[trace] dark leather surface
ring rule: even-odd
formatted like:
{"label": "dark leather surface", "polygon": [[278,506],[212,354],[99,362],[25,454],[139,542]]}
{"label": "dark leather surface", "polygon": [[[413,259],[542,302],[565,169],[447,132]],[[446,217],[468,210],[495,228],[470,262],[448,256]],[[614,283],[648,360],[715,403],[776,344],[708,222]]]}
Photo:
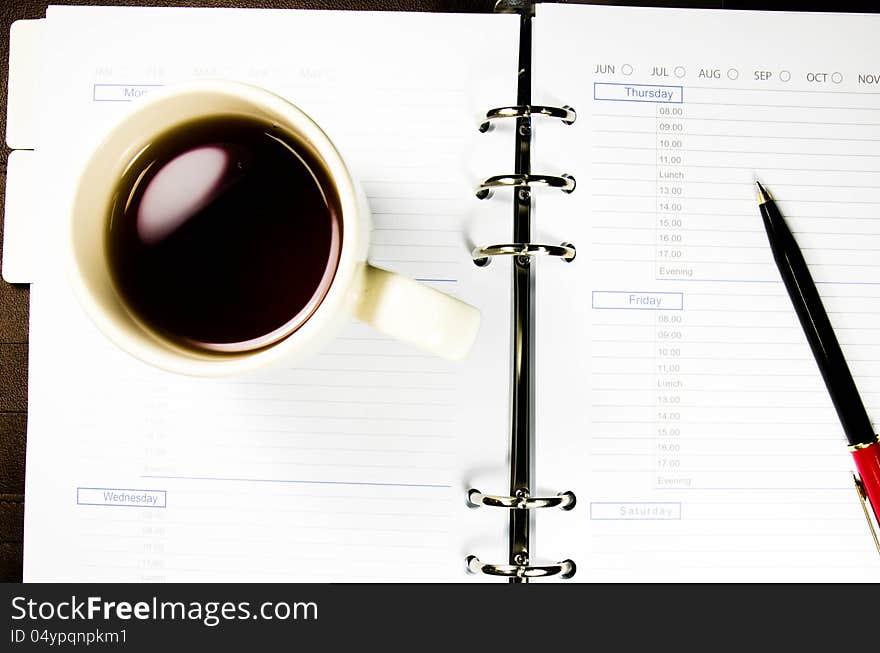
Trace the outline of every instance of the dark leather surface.
{"label": "dark leather surface", "polygon": [[[16,581],[21,579],[26,417],[27,403],[27,342],[28,288],[12,286],[0,280],[0,581]],[[176,5],[371,10],[489,12],[495,4],[494,0],[340,0],[238,2],[217,0],[198,1],[172,0],[152,0],[148,2],[100,2],[56,0],[53,4],[110,4],[172,6]],[[766,0],[704,0],[669,2],[645,0],[641,2],[605,0],[593,4],[712,7],[718,8],[847,11],[878,11],[876,1],[826,0],[770,1]],[[5,134],[5,113],[8,69],[8,37],[10,24],[16,19],[44,17],[48,2],[36,0],[0,0],[0,105],[0,133]],[[0,150],[0,208],[3,204],[6,182],[6,164],[9,151],[4,144]]]}
{"label": "dark leather surface", "polygon": [[[26,287],[12,286],[0,280],[0,580],[10,581],[21,578],[23,512],[25,439],[27,396],[27,338],[28,292]],[[5,203],[6,165],[8,150],[4,148],[0,184],[0,207]],[[3,60],[3,88],[5,97],[7,56],[4,47]],[[8,37],[8,26],[4,15],[3,33]],[[0,242],[2,242],[2,223],[0,223]],[[2,122],[5,134],[5,109]]]}

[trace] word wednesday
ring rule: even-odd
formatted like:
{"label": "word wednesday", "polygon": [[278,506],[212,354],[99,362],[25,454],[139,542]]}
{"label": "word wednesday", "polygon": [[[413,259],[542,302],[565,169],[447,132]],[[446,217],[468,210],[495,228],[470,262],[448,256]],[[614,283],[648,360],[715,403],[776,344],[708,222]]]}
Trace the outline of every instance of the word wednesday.
{"label": "word wednesday", "polygon": [[144,504],[149,505],[158,503],[159,496],[154,493],[146,492],[129,492],[108,490],[103,492],[104,501],[108,504]]}

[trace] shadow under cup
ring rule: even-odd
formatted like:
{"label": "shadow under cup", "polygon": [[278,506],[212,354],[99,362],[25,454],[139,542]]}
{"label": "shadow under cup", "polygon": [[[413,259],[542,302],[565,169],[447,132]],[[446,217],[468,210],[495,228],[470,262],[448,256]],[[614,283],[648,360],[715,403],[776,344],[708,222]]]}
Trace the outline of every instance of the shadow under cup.
{"label": "shadow under cup", "polygon": [[156,135],[130,161],[114,189],[105,238],[106,257],[114,289],[135,319],[150,329],[186,347],[215,352],[241,352],[259,349],[289,336],[312,315],[330,288],[339,260],[342,225],[338,198],[328,171],[298,138],[278,125],[247,115],[214,115],[191,120]]}

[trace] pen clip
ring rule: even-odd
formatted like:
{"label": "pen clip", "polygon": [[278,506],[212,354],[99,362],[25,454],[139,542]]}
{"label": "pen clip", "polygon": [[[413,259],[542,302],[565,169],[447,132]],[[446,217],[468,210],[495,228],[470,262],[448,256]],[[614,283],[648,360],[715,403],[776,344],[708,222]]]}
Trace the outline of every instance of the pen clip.
{"label": "pen clip", "polygon": [[878,532],[872,517],[872,510],[862,480],[854,471],[852,475],[862,508],[869,526],[870,531],[877,549],[880,554],[880,537],[878,537]]}

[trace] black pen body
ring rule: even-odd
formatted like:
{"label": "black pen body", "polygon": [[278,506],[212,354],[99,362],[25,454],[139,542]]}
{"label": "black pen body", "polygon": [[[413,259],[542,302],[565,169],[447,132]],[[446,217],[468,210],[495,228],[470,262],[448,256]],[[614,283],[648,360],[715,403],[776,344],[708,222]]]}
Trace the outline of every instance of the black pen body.
{"label": "black pen body", "polygon": [[850,445],[866,445],[877,441],[874,431],[817,289],[798,245],[774,201],[770,199],[760,204],[761,213],[775,261],[821,373],[848,441]]}

